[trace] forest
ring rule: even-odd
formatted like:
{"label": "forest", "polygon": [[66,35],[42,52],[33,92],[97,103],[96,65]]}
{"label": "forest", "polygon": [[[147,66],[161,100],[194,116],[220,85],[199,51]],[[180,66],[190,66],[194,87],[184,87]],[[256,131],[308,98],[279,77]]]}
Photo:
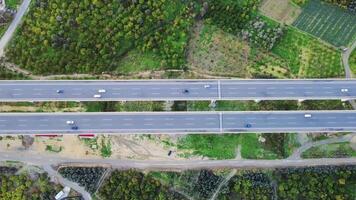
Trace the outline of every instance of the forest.
{"label": "forest", "polygon": [[146,200],[184,200],[185,198],[181,195],[173,191],[170,191],[169,188],[163,185],[157,180],[153,178],[149,175],[146,175],[141,172],[136,171],[132,170],[126,171],[114,171],[109,178],[99,190],[98,195],[100,199],[113,200],[131,200],[135,199]]}
{"label": "forest", "polygon": [[[356,198],[356,166],[323,166],[321,167],[283,168],[261,170],[257,169],[245,170],[238,170],[228,183],[222,186],[216,199],[223,200],[247,199],[262,200],[267,200],[275,198],[290,200],[308,199],[312,200],[327,199],[349,200]],[[204,200],[210,198],[224,179],[224,170],[200,170],[202,171],[191,170],[180,172],[155,172],[143,173],[132,169],[127,171],[114,171],[99,190],[98,196],[102,199],[186,199],[188,197]],[[178,193],[185,194],[184,197]]]}
{"label": "forest", "polygon": [[47,174],[40,174],[30,175],[22,173],[20,174],[15,174],[19,169],[12,167],[0,167],[0,199],[3,200],[52,200],[56,193],[62,189],[62,187],[58,185],[51,183]]}
{"label": "forest", "polygon": [[37,74],[80,73],[95,73],[106,72],[115,70],[120,72],[120,62],[130,51],[139,51],[143,54],[153,54],[159,57],[161,68],[166,69],[184,69],[186,62],[186,49],[189,39],[189,32],[195,19],[204,17],[212,21],[228,31],[236,32],[242,28],[247,21],[251,19],[252,11],[256,10],[259,0],[245,0],[241,1],[223,0],[216,1],[176,0],[171,1],[163,0],[154,1],[150,0],[141,0],[137,1],[125,0],[118,1],[110,0],[85,0],[81,1],[57,0],[37,0],[32,3],[29,13],[19,31],[15,36],[6,52],[7,58],[11,61]]}

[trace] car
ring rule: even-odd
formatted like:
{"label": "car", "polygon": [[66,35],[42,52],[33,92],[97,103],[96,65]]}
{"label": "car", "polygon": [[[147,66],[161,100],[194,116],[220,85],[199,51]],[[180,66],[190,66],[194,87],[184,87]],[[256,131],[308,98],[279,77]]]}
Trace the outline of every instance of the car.
{"label": "car", "polygon": [[98,92],[101,93],[105,93],[107,91],[104,89],[99,89]]}
{"label": "car", "polygon": [[304,117],[307,118],[311,118],[313,116],[310,114],[305,114]]}
{"label": "car", "polygon": [[210,88],[212,86],[208,84],[203,86],[205,87],[203,88]]}
{"label": "car", "polygon": [[56,90],[56,91],[58,94],[63,93],[63,90]]}
{"label": "car", "polygon": [[344,92],[348,92],[348,89],[347,88],[343,88],[342,87],[341,92],[346,93]]}
{"label": "car", "polygon": [[74,130],[78,130],[78,126],[72,126],[71,129]]}
{"label": "car", "polygon": [[71,125],[75,124],[74,123],[74,121],[70,120],[66,121],[66,124]]}
{"label": "car", "polygon": [[189,92],[189,90],[188,89],[184,89],[183,92],[184,94],[188,94]]}
{"label": "car", "polygon": [[168,155],[169,157],[172,153],[171,149],[168,153]]}
{"label": "car", "polygon": [[101,95],[100,94],[96,94],[92,97],[97,98],[101,98]]}
{"label": "car", "polygon": [[252,126],[252,125],[248,123],[246,124],[245,125],[246,128],[251,128]]}

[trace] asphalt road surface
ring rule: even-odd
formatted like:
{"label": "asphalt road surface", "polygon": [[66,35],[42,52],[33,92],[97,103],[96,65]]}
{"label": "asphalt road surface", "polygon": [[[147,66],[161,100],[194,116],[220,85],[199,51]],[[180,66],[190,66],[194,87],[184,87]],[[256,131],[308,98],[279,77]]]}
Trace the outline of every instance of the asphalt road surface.
{"label": "asphalt road surface", "polygon": [[[155,112],[107,113],[0,113],[0,134],[49,134],[53,133],[64,134],[99,133],[126,134],[134,133],[137,134],[143,133],[158,134],[167,134],[208,133],[235,133],[258,132],[321,132],[325,131],[330,132],[356,131],[356,111],[274,111],[270,112]],[[305,117],[305,114],[310,114],[312,117]],[[67,121],[73,121],[73,124],[68,124]]]}
{"label": "asphalt road surface", "polygon": [[24,0],[21,4],[15,16],[15,17],[9,26],[4,34],[1,38],[0,43],[0,57],[3,56],[4,50],[4,49],[12,37],[21,21],[26,12],[29,7],[31,1],[29,0]]}
{"label": "asphalt road surface", "polygon": [[[356,80],[351,79],[349,80],[157,80],[135,81],[0,81],[0,101],[10,102],[23,101],[140,101],[193,100],[272,100],[283,99],[294,100],[317,99],[341,99],[345,100],[356,99]],[[98,91],[102,89],[106,90],[103,94]],[[98,94],[102,96],[99,98],[93,98]]]}

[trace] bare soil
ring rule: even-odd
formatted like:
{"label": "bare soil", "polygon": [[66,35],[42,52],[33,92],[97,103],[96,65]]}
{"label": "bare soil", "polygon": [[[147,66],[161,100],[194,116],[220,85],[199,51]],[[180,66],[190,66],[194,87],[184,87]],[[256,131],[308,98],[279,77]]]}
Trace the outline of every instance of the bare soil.
{"label": "bare soil", "polygon": [[[169,136],[165,135],[161,135],[149,137],[140,135],[117,135],[115,136],[106,136],[105,140],[110,141],[112,153],[111,158],[122,159],[153,160],[178,160],[187,159],[177,156],[182,152],[177,152],[175,141]],[[76,136],[72,135],[62,135],[64,136],[54,138],[40,137],[36,137],[34,142],[28,150],[39,154],[64,157],[69,158],[101,158],[101,154],[100,150],[101,146],[101,142],[105,136],[98,136],[96,149],[91,145],[86,144]],[[27,150],[22,145],[22,141],[18,137],[6,138],[4,137],[0,142],[0,151],[15,151],[22,152]],[[62,149],[58,152],[55,152],[46,150],[47,146],[51,146],[55,150]],[[199,159],[199,157],[190,157],[189,159]],[[172,151],[172,155],[168,156],[168,151]]]}
{"label": "bare soil", "polygon": [[288,0],[264,0],[259,10],[262,14],[271,18],[281,23],[284,23],[289,25],[293,23],[299,15],[301,13],[301,9],[297,6],[293,4]]}
{"label": "bare soil", "polygon": [[187,54],[188,66],[191,71],[206,75],[224,77],[235,77],[246,78],[250,77],[248,70],[249,65],[248,60],[250,49],[247,43],[230,34],[226,33],[219,29],[209,30],[213,26],[205,25],[202,21],[198,21],[195,25],[192,32]]}

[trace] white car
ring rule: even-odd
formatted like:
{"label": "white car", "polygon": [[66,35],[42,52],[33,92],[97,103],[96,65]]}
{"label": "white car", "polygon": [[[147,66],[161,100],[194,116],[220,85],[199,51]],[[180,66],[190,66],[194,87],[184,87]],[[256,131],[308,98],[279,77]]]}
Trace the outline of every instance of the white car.
{"label": "white car", "polygon": [[105,93],[107,91],[104,89],[99,89],[98,92],[101,93]]}
{"label": "white car", "polygon": [[101,95],[100,94],[96,94],[92,97],[97,98],[101,98]]}
{"label": "white car", "polygon": [[347,88],[343,88],[342,90],[341,88],[341,92],[348,92],[348,89]]}
{"label": "white car", "polygon": [[203,88],[210,88],[212,86],[208,84],[203,86],[205,87]]}
{"label": "white car", "polygon": [[305,114],[304,117],[307,118],[311,118],[313,116],[310,114]]}
{"label": "white car", "polygon": [[66,121],[66,124],[71,125],[75,124],[74,123],[74,121],[70,120]]}

